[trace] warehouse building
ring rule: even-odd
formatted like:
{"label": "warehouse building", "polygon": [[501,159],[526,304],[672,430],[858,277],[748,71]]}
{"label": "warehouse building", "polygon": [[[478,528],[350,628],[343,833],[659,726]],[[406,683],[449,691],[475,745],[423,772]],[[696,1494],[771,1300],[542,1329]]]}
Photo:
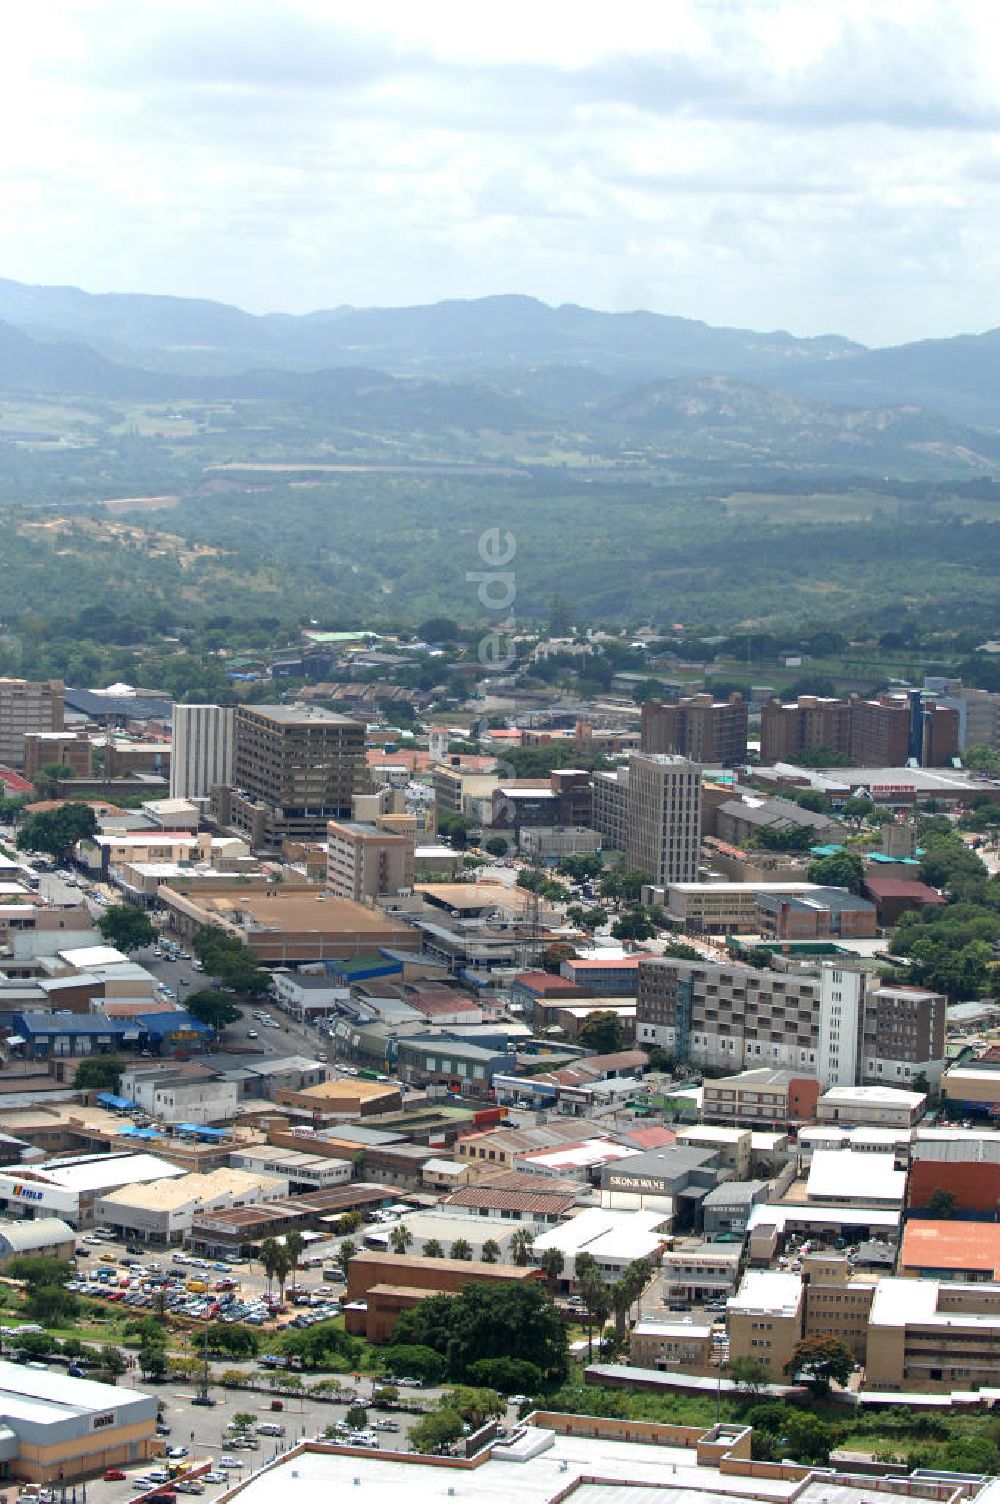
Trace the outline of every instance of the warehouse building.
{"label": "warehouse building", "polygon": [[29,1219],[41,1216],[56,1216],[78,1229],[89,1225],[95,1220],[95,1209],[100,1198],[122,1187],[138,1188],[181,1176],[183,1172],[179,1167],[151,1154],[101,1154],[55,1159],[36,1166],[0,1173],[0,1215]]}
{"label": "warehouse building", "polygon": [[210,1173],[181,1175],[178,1179],[140,1186],[129,1186],[104,1197],[96,1205],[98,1220],[128,1239],[137,1238],[160,1247],[179,1242],[190,1232],[196,1214],[227,1207],[239,1207],[288,1196],[288,1178],[231,1169],[219,1169]]}
{"label": "warehouse building", "polygon": [[51,1485],[91,1477],[111,1466],[135,1465],[160,1451],[155,1434],[158,1399],[131,1389],[68,1377],[53,1371],[42,1371],[0,1360],[0,1480],[6,1478]]}
{"label": "warehouse building", "polygon": [[0,1222],[0,1268],[9,1260],[24,1255],[45,1255],[61,1259],[73,1258],[76,1250],[76,1235],[73,1228],[61,1219],[53,1217],[44,1217],[29,1221],[12,1221]]}

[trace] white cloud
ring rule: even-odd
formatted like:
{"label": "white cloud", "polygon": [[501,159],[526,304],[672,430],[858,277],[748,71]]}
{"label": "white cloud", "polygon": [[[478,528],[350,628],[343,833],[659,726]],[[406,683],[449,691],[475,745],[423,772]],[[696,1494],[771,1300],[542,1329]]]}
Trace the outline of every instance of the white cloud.
{"label": "white cloud", "polygon": [[834,329],[875,343],[999,324],[993,246],[1000,237],[1000,12],[978,0],[678,0],[666,5],[511,1],[499,10],[446,0],[349,6],[340,0],[44,0],[11,12],[0,68],[0,127],[9,146],[0,165],[1,273],[24,280],[217,297],[258,309],[422,301],[511,290],[599,306],[647,305],[715,322],[813,332]]}

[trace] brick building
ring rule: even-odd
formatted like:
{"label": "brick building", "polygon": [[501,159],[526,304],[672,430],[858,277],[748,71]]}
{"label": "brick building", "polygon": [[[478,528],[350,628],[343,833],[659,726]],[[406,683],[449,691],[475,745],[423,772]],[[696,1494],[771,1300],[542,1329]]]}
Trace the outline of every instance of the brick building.
{"label": "brick building", "polygon": [[680,755],[700,764],[723,767],[745,762],[747,754],[748,707],[742,696],[735,694],[724,701],[717,701],[709,694],[699,694],[688,698],[671,701],[648,700],[642,705],[640,725],[640,748],[642,752]]}

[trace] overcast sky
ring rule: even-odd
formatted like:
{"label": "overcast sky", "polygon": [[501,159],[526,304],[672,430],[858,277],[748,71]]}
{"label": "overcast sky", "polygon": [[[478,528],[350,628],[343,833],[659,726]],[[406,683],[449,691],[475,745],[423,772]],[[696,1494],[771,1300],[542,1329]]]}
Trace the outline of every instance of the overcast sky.
{"label": "overcast sky", "polygon": [[875,344],[1000,326],[1000,7],[995,0],[582,0],[366,0],[35,0],[6,9],[0,69],[0,274],[30,282],[211,297],[259,311],[422,302],[511,291],[609,309],[647,308],[722,323],[805,334],[835,331]]}

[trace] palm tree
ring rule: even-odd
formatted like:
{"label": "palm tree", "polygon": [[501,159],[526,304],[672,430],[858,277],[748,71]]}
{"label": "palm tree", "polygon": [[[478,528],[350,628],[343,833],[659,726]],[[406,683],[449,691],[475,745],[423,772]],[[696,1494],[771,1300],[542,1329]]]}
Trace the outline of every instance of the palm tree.
{"label": "palm tree", "polygon": [[[610,1312],[610,1301],[607,1288],[595,1265],[593,1268],[585,1268],[580,1279],[580,1289],[587,1313],[588,1335],[588,1362],[592,1361],[593,1353],[593,1327],[597,1325],[599,1344],[603,1334],[604,1325]],[[579,1273],[579,1260],[577,1266]]]}
{"label": "palm tree", "polygon": [[293,1282],[296,1286],[298,1282],[298,1271],[300,1258],[305,1249],[305,1241],[302,1235],[296,1228],[285,1234],[283,1242],[285,1252],[290,1261],[293,1275]]}
{"label": "palm tree", "polygon": [[286,1282],[292,1267],[291,1257],[283,1246],[279,1245],[278,1247],[274,1273],[279,1285],[279,1296],[282,1303],[284,1303]]}
{"label": "palm tree", "polygon": [[348,1238],[341,1243],[337,1256],[337,1262],[346,1281],[349,1263],[358,1251],[356,1243]]}
{"label": "palm tree", "polygon": [[471,1261],[473,1254],[472,1245],[464,1238],[459,1238],[454,1241],[449,1250],[449,1258],[454,1260]]}
{"label": "palm tree", "polygon": [[260,1260],[267,1278],[268,1295],[270,1294],[272,1285],[282,1254],[282,1248],[272,1236],[263,1240],[260,1249]]}
{"label": "palm tree", "polygon": [[628,1311],[633,1301],[633,1285],[626,1271],[624,1275],[613,1283],[609,1292],[611,1305],[615,1320],[615,1341],[618,1346],[623,1345],[625,1339],[626,1319]]}
{"label": "palm tree", "polygon": [[403,1223],[399,1223],[391,1230],[389,1241],[392,1252],[398,1255],[405,1254],[413,1242],[413,1233]]}
{"label": "palm tree", "polygon": [[534,1239],[534,1233],[528,1228],[519,1228],[511,1238],[510,1249],[514,1264],[523,1267],[530,1262],[531,1251]]}
{"label": "palm tree", "polygon": [[550,1289],[554,1289],[559,1277],[562,1273],[565,1265],[565,1259],[562,1251],[556,1248],[550,1248],[543,1251],[539,1259],[539,1266],[547,1279]]}
{"label": "palm tree", "polygon": [[499,1243],[493,1238],[489,1238],[482,1244],[481,1257],[481,1261],[487,1263],[493,1264],[499,1261],[501,1254],[501,1248]]}
{"label": "palm tree", "polygon": [[437,1238],[432,1238],[424,1242],[422,1252],[424,1257],[431,1258],[439,1258],[443,1257],[443,1247]]}

